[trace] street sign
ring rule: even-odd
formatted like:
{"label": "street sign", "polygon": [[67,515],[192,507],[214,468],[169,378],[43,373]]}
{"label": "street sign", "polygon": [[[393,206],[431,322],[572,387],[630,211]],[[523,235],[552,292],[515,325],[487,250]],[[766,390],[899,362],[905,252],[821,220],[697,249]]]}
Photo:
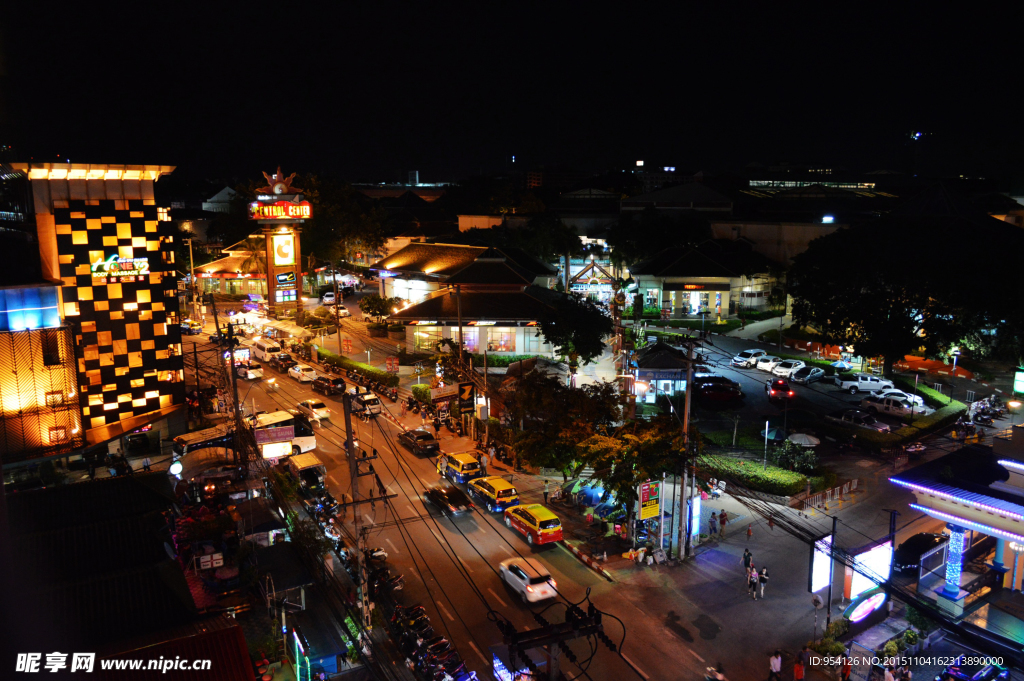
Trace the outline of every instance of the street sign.
{"label": "street sign", "polygon": [[352,340],[347,338],[343,340],[343,353],[350,353],[353,351]]}
{"label": "street sign", "polygon": [[461,414],[469,414],[475,411],[476,398],[475,385],[471,382],[459,383],[459,410]]}
{"label": "street sign", "polygon": [[397,357],[386,357],[386,369],[388,372],[397,373],[399,370],[399,361]]}
{"label": "street sign", "polygon": [[660,498],[661,482],[647,482],[640,485],[640,520],[646,520],[660,515]]}

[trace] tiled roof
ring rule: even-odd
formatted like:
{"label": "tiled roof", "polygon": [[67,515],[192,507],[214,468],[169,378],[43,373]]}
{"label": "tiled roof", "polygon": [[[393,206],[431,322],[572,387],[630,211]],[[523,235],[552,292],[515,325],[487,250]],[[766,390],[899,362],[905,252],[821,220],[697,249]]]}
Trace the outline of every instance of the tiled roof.
{"label": "tiled roof", "polygon": [[719,206],[724,208],[731,206],[732,201],[729,197],[714,190],[702,183],[693,182],[670,187],[646,194],[630,197],[622,201],[622,206],[642,206],[653,205],[671,207],[684,207],[688,205],[696,207],[707,206]]}
{"label": "tiled roof", "polygon": [[[224,273],[234,273],[238,271],[242,271],[242,265],[248,258],[248,256],[238,255],[229,255],[195,268],[197,272],[213,274]],[[249,269],[244,270],[248,273]]]}
{"label": "tiled roof", "polygon": [[[514,285],[525,286],[533,283],[534,275],[510,261],[498,252],[500,260],[484,260],[486,253],[480,258],[448,278],[445,283],[451,285],[455,284],[466,285],[478,284],[495,285]],[[496,249],[488,249],[488,251],[496,251]]]}
{"label": "tiled roof", "polygon": [[686,353],[659,340],[655,343],[647,346],[637,351],[635,360],[638,368],[645,369],[686,369],[687,359]]}

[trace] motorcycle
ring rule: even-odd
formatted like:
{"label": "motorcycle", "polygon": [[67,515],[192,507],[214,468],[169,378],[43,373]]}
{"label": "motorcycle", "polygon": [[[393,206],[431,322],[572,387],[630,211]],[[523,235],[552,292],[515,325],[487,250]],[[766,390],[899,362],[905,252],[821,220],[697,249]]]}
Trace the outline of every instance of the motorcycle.
{"label": "motorcycle", "polygon": [[376,547],[372,548],[363,549],[365,559],[376,562],[382,562],[387,560],[388,556],[387,552],[382,547]]}
{"label": "motorcycle", "polygon": [[393,387],[388,390],[388,397],[392,403],[397,403],[399,398],[398,393],[398,389]]}
{"label": "motorcycle", "polygon": [[985,426],[993,426],[994,422],[992,417],[983,413],[976,413],[972,418],[972,423]]}

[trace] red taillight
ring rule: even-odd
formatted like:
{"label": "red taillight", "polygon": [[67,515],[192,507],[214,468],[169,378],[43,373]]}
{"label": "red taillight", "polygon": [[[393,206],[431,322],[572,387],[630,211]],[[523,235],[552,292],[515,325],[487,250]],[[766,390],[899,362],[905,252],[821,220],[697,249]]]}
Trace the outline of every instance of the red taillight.
{"label": "red taillight", "polygon": [[775,394],[775,390],[773,389],[770,390],[770,395],[774,395]]}
{"label": "red taillight", "polygon": [[533,587],[528,585],[526,587],[526,591],[530,593],[533,593],[534,591]]}
{"label": "red taillight", "polygon": [[788,393],[789,396],[793,396],[795,394],[794,391],[790,390]]}
{"label": "red taillight", "polygon": [[454,512],[458,509],[454,506],[450,504],[449,503],[449,507],[450,511]]}

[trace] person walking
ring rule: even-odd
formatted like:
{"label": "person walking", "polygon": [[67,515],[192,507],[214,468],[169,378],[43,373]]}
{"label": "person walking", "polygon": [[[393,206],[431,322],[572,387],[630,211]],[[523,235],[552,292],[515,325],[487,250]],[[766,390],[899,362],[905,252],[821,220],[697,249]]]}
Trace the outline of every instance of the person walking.
{"label": "person walking", "polygon": [[441,427],[441,422],[438,416],[434,416],[432,424],[435,431],[435,438],[440,440],[440,435],[439,435]]}
{"label": "person walking", "polygon": [[762,599],[764,598],[764,590],[769,578],[769,574],[766,566],[762,568],[760,573],[758,577],[760,586],[760,590]]}
{"label": "person walking", "polygon": [[808,646],[805,645],[801,651],[797,654],[794,666],[794,681],[802,681],[805,676],[805,666],[807,655],[809,650]]}
{"label": "person walking", "polygon": [[725,528],[728,521],[728,516],[726,511],[724,507],[719,515],[719,534],[720,538],[725,539]]}
{"label": "person walking", "polygon": [[851,675],[852,669],[852,662],[850,656],[844,656],[841,665],[840,673],[841,681],[849,681]]}
{"label": "person walking", "polygon": [[748,593],[752,593],[753,600],[757,601],[758,573],[756,568],[752,563],[748,571]]}
{"label": "person walking", "polygon": [[782,681],[781,670],[781,666],[782,660],[781,651],[777,649],[771,657],[770,655],[769,664],[769,674],[768,681]]}
{"label": "person walking", "polygon": [[547,504],[548,502],[548,498],[550,490],[550,481],[545,480],[543,489],[544,503]]}
{"label": "person walking", "polygon": [[745,570],[749,573],[752,561],[752,554],[749,550],[749,548],[745,548],[743,553],[742,560]]}
{"label": "person walking", "polygon": [[144,472],[151,472],[151,458],[147,455],[143,460],[142,464]]}
{"label": "person walking", "polygon": [[713,538],[718,532],[718,526],[717,517],[713,512],[709,519],[709,538]]}
{"label": "person walking", "polygon": [[489,476],[488,469],[492,459],[488,456],[485,452],[480,456],[479,461],[481,467],[481,471],[484,477]]}

